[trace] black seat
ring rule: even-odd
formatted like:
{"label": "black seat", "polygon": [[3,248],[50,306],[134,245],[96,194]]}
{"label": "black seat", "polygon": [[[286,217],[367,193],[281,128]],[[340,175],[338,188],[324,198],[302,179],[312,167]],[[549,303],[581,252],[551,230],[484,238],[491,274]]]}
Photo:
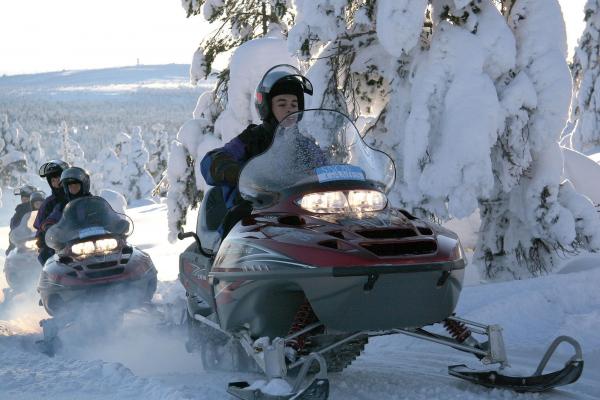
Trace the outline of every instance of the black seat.
{"label": "black seat", "polygon": [[221,235],[217,230],[221,224],[228,210],[224,201],[221,188],[217,187],[212,187],[207,190],[203,199],[198,217],[196,231],[201,240],[202,246],[205,251],[212,252],[216,251],[215,247],[220,243]]}

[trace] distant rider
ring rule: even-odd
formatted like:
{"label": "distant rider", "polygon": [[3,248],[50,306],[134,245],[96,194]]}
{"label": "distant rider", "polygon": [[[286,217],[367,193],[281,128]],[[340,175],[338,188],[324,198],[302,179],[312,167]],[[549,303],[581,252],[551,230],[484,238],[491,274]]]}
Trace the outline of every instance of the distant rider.
{"label": "distant rider", "polygon": [[11,230],[18,226],[23,216],[27,213],[31,211],[30,198],[31,194],[38,190],[34,186],[28,185],[23,185],[13,193],[21,197],[21,203],[17,205],[15,209],[15,213],[10,221],[10,228]]}
{"label": "distant rider", "polygon": [[[17,205],[15,209],[15,213],[10,221],[10,229],[11,231],[17,227],[20,223],[24,215],[31,211],[30,197],[32,193],[38,189],[33,186],[29,185],[24,185],[17,189],[14,193],[15,195],[20,196],[21,203]],[[9,245],[5,252],[6,255],[15,247],[14,244],[9,242]]]}
{"label": "distant rider", "polygon": [[66,196],[60,184],[60,177],[62,172],[71,166],[62,160],[52,160],[45,163],[40,167],[39,172],[40,177],[46,178],[51,190],[51,195],[45,199],[40,208],[34,223],[34,227],[37,231],[38,255],[38,259],[43,266],[46,260],[54,254],[54,250],[50,248],[46,245],[44,236],[46,231],[41,228],[46,219],[58,204],[66,202]]}
{"label": "distant rider", "polygon": [[240,195],[237,185],[240,172],[249,159],[266,151],[272,142],[275,130],[279,122],[291,113],[304,110],[304,94],[312,95],[313,91],[312,85],[308,79],[301,75],[298,69],[290,65],[278,65],[268,70],[261,80],[255,92],[255,106],[262,121],[260,125],[250,124],[243,132],[220,148],[211,151],[201,160],[201,173],[208,184],[214,186],[220,186],[228,211],[219,229],[221,234],[224,238],[232,227],[245,216],[250,214],[252,209],[250,202],[243,200]]}

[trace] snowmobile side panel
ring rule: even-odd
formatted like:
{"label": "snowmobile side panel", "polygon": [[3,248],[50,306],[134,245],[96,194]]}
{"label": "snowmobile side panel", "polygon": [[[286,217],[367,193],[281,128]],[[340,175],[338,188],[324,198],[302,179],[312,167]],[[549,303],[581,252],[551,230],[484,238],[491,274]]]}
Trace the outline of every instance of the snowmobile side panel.
{"label": "snowmobile side panel", "polygon": [[345,332],[413,327],[426,325],[440,321],[451,315],[457,303],[462,285],[464,265],[459,263],[453,270],[451,264],[425,265],[420,269],[412,265],[406,269],[397,266],[369,268],[344,268],[341,274],[334,269],[318,268],[275,268],[279,263],[270,263],[271,273],[250,272],[210,273],[219,282],[216,286],[216,303],[222,326],[228,331],[249,323],[253,336],[285,335],[295,312],[306,296],[319,319],[327,328]]}

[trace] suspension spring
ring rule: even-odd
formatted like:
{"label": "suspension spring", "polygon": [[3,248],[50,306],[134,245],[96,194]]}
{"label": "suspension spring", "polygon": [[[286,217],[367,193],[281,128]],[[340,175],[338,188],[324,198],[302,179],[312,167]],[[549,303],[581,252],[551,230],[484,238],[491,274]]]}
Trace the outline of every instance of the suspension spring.
{"label": "suspension spring", "polygon": [[443,325],[450,335],[460,343],[464,342],[467,338],[471,336],[471,331],[464,323],[450,319],[446,319],[443,321]]}
{"label": "suspension spring", "polygon": [[[308,300],[304,300],[306,301],[301,305],[296,313],[292,324],[288,332],[288,336],[293,334],[299,331],[308,325],[312,323],[317,322],[317,318]],[[294,348],[297,352],[301,351],[304,347],[307,334],[306,333],[297,337],[289,342],[290,347]]]}

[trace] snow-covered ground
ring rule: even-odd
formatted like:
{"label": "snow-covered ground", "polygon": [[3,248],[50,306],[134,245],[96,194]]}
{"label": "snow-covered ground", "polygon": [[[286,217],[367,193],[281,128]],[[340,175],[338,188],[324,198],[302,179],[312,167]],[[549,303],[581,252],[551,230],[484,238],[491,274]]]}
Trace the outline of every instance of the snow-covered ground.
{"label": "snow-covered ground", "polygon": [[[448,365],[462,363],[474,366],[480,364],[471,356],[451,349],[405,337],[374,338],[359,359],[342,373],[330,375],[332,399],[513,399],[599,399],[600,395],[600,261],[599,255],[581,255],[566,261],[558,273],[541,278],[510,282],[481,284],[474,266],[468,266],[468,278],[456,311],[465,318],[502,325],[512,367],[523,372],[533,372],[547,345],[558,335],[571,335],[581,342],[586,363],[583,375],[575,384],[539,395],[522,394],[479,387],[448,376],[446,370]],[[198,356],[185,353],[185,332],[176,329],[167,330],[157,326],[158,318],[143,314],[130,314],[121,326],[96,337],[73,337],[55,358],[49,358],[37,351],[34,342],[40,338],[39,320],[46,317],[35,296],[20,298],[15,311],[1,316],[0,329],[0,398],[4,400],[52,399],[225,399],[227,382],[235,380],[258,378],[252,375],[204,372]],[[171,245],[166,241],[166,206],[162,204],[147,204],[126,210],[136,223],[131,242],[149,252],[159,272],[160,285],[154,302],[174,302],[184,294],[177,281],[178,255],[187,244],[182,242]],[[4,250],[8,236],[7,219],[11,210],[4,206],[0,215],[0,269],[4,264]],[[559,368],[570,354],[570,348],[559,347],[558,360],[548,367]]]}

